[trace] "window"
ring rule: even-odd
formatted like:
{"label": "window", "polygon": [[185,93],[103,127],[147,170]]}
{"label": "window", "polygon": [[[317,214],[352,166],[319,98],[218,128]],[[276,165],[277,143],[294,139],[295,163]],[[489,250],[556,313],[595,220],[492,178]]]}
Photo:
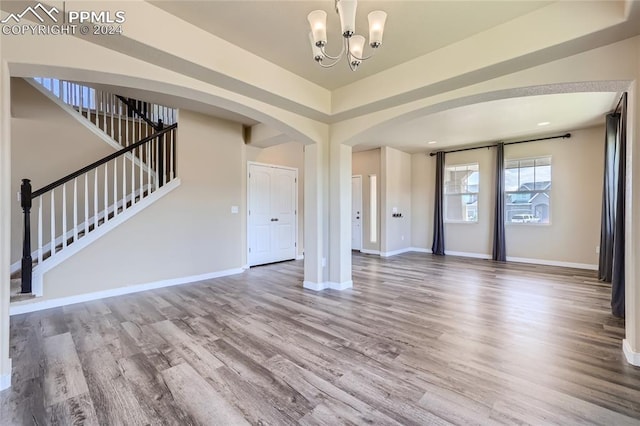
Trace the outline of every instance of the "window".
{"label": "window", "polygon": [[444,192],[444,204],[445,221],[452,222],[477,222],[478,218],[479,167],[477,162],[473,164],[450,166],[445,167]]}
{"label": "window", "polygon": [[33,79],[50,91],[64,102],[75,107],[82,107],[82,109],[96,109],[96,90],[92,88],[69,82],[53,78],[36,77]]}
{"label": "window", "polygon": [[507,223],[550,223],[551,160],[551,156],[531,159],[507,160],[505,164],[505,219]]}

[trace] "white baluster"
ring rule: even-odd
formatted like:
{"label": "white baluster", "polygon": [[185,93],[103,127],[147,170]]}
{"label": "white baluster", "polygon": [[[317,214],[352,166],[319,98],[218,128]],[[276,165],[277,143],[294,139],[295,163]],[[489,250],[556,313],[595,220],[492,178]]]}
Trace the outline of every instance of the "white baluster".
{"label": "white baluster", "polygon": [[96,90],[95,101],[95,124],[98,128],[99,126],[99,115],[98,113],[101,101],[102,93]]}
{"label": "white baluster", "polygon": [[109,203],[108,198],[108,163],[106,163],[104,169],[104,216],[103,225],[104,223],[105,225],[108,220],[108,207]]}
{"label": "white baluster", "polygon": [[107,126],[107,99],[108,95],[107,93],[103,93],[102,95],[103,99],[102,105],[103,125],[102,130],[106,132]]}
{"label": "white baluster", "polygon": [[79,86],[79,111],[80,115],[83,115],[83,110],[84,92],[84,86]]}
{"label": "white baluster", "polygon": [[146,146],[147,174],[147,187],[148,189],[147,194],[148,196],[151,192],[151,171],[152,167],[151,154],[151,142],[148,142],[144,145]]}
{"label": "white baluster", "polygon": [[170,167],[169,172],[170,180],[173,180],[175,176],[174,175],[174,145],[173,134],[174,134],[173,130],[168,133],[169,142],[170,140],[168,149],[170,150],[169,156],[170,162]]}
{"label": "white baluster", "polygon": [[77,178],[74,179],[73,193],[74,191],[73,198],[73,223],[74,227],[73,234],[74,238],[73,242],[76,242],[78,238],[78,208],[77,185]]}
{"label": "white baluster", "polygon": [[118,214],[118,200],[117,196],[118,182],[117,163],[117,159],[114,159],[113,168],[113,172],[114,176],[113,181],[113,202],[114,208],[113,215],[114,219]]}
{"label": "white baluster", "polygon": [[134,150],[130,152],[131,170],[131,205],[132,207],[135,201],[135,162],[136,164],[135,150]]}
{"label": "white baluster", "polygon": [[119,136],[118,141],[120,145],[125,145],[123,144],[122,129],[122,124],[123,114],[122,109],[122,104],[123,103],[118,100],[118,134]]}
{"label": "white baluster", "polygon": [[122,211],[124,212],[126,209],[126,201],[127,196],[126,183],[127,183],[126,176],[126,154],[122,156],[122,192],[123,202]]}
{"label": "white baluster", "polygon": [[67,228],[67,205],[66,198],[67,200],[66,193],[66,183],[62,185],[62,242],[62,246],[64,249],[67,245],[67,240],[66,236]]}
{"label": "white baluster", "polygon": [[114,115],[115,98],[114,94],[110,94],[110,104],[111,124],[111,129],[110,134],[113,140],[114,139],[115,139]]}
{"label": "white baluster", "polygon": [[125,141],[124,146],[129,146],[130,135],[129,134],[129,118],[125,108],[122,108],[126,111],[123,114],[123,115],[125,122]]}
{"label": "white baluster", "polygon": [[43,259],[43,197],[39,195],[38,200],[38,264],[42,263]]}
{"label": "white baluster", "polygon": [[84,176],[84,201],[85,199],[84,206],[84,233],[85,237],[88,234],[89,230],[89,202],[88,179],[88,171]]}
{"label": "white baluster", "polygon": [[51,192],[50,202],[51,200],[50,221],[50,231],[51,237],[50,248],[52,257],[56,252],[55,219],[55,188]]}
{"label": "white baluster", "polygon": [[143,196],[143,189],[144,181],[143,183],[144,167],[143,169],[144,162],[142,161],[143,157],[143,148],[142,146],[137,148],[138,149],[139,169],[139,200],[142,200]]}
{"label": "white baluster", "polygon": [[[98,188],[98,174],[99,168],[94,169],[94,192],[93,196],[94,206],[94,230],[98,229],[99,215]],[[106,192],[106,187],[105,190]]]}

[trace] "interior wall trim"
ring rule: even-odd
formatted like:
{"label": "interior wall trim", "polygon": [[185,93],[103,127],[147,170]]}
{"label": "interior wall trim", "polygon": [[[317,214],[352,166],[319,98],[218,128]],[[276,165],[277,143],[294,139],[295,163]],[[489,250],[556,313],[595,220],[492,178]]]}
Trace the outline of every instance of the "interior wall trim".
{"label": "interior wall trim", "polygon": [[637,352],[633,351],[629,342],[627,339],[623,339],[623,352],[625,356],[628,363],[633,365],[636,366],[640,366],[640,352]]}
{"label": "interior wall trim", "polygon": [[10,305],[10,316],[52,308],[101,299],[116,296],[172,286],[188,284],[200,281],[243,273],[244,268],[235,268],[215,272],[170,279],[141,284],[126,286],[100,291],[65,297],[46,300],[33,299],[28,301],[17,302]]}

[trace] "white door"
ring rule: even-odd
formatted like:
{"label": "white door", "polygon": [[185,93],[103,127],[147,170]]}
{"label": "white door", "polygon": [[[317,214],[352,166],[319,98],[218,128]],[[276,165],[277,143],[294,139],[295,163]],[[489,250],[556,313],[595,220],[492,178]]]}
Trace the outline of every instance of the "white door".
{"label": "white door", "polygon": [[248,261],[250,266],[287,260],[295,259],[297,250],[296,246],[297,222],[296,216],[297,194],[297,170],[287,169],[266,165],[250,164],[248,182],[248,242],[249,246]]}
{"label": "white door", "polygon": [[361,250],[362,248],[362,196],[362,176],[353,176],[352,181],[352,250]]}

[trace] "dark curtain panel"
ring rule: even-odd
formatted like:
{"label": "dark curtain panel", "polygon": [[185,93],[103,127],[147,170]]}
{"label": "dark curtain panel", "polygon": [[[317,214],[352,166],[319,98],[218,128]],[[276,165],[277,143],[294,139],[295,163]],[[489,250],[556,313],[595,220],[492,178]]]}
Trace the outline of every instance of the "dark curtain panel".
{"label": "dark curtain panel", "polygon": [[605,160],[601,225],[601,234],[599,268],[599,278],[604,281],[612,283],[612,297],[611,301],[612,313],[620,318],[625,316],[625,279],[624,274],[625,266],[624,262],[625,252],[625,201],[626,159],[626,93],[621,101],[621,112],[607,115],[605,146]]}
{"label": "dark curtain panel", "polygon": [[444,204],[443,206],[444,180],[445,154],[444,152],[436,152],[436,169],[434,209],[434,233],[432,249],[432,254],[445,255],[444,240]]}
{"label": "dark curtain panel", "polygon": [[617,130],[620,118],[619,114],[609,114],[606,118],[605,150],[604,157],[605,162],[604,169],[603,196],[602,204],[601,221],[600,255],[599,258],[599,279],[611,283],[613,267],[613,244],[615,217],[616,193],[616,171],[615,164],[616,150]]}
{"label": "dark curtain panel", "polygon": [[500,261],[506,261],[505,223],[505,199],[504,176],[504,143],[498,143],[496,151],[496,162],[495,177],[496,181],[495,186],[496,190],[495,209],[494,235],[493,246],[493,260]]}

